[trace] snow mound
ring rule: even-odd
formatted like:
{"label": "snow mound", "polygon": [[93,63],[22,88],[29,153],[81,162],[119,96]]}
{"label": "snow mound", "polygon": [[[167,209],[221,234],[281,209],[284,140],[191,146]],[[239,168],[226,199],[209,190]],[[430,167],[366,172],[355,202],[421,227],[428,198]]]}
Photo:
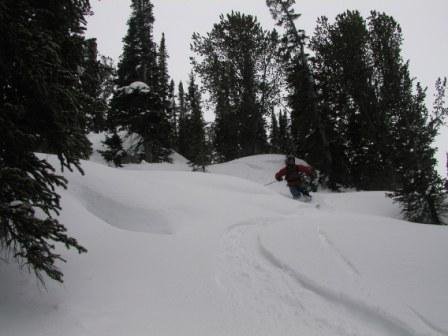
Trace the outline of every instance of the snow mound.
{"label": "snow mound", "polygon": [[[268,154],[264,155],[256,155],[238,159],[228,162],[211,166],[207,168],[210,172],[219,174],[235,176],[262,184],[266,184],[274,181],[274,174],[284,166],[285,156],[277,154]],[[298,164],[309,165],[304,161],[296,158],[296,163]]]}

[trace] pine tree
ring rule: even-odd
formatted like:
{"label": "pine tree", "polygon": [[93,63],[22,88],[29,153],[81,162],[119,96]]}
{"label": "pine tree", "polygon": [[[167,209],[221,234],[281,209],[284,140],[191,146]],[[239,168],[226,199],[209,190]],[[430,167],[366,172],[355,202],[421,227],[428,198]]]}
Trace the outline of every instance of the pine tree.
{"label": "pine tree", "polygon": [[213,126],[213,145],[215,149],[217,162],[224,162],[240,157],[239,140],[239,130],[238,111],[231,101],[232,93],[232,74],[227,71],[225,65],[215,64],[217,71],[215,75],[214,83],[216,83],[215,111],[215,120]]}
{"label": "pine tree", "polygon": [[176,103],[175,87],[175,83],[173,79],[170,82],[168,93],[168,99],[169,103],[168,116],[171,132],[171,138],[170,142],[175,150],[178,151],[178,139],[179,135],[178,114],[178,109]]}
{"label": "pine tree", "polygon": [[[373,11],[366,22],[357,11],[348,11],[337,16],[334,24],[329,24],[328,19],[324,17],[319,19],[315,35],[310,43],[315,55],[313,65],[319,91],[319,103],[326,116],[327,132],[330,141],[333,160],[332,172],[335,185],[354,186],[360,189],[381,190],[394,190],[392,197],[401,204],[406,218],[412,221],[428,223],[440,223],[446,207],[442,181],[435,171],[434,149],[431,145],[445,115],[443,98],[437,99],[434,108],[434,116],[430,116],[424,104],[425,92],[418,84],[415,90],[409,71],[409,65],[403,61],[401,54],[402,36],[399,24],[391,16]],[[438,81],[439,97],[443,97],[443,85]]]}
{"label": "pine tree", "polygon": [[178,85],[178,111],[179,109],[178,116],[179,116],[178,123],[179,130],[178,137],[178,145],[177,145],[179,153],[184,156],[188,156],[189,148],[189,139],[188,141],[189,133],[189,116],[187,113],[187,106],[186,97],[182,81]]}
{"label": "pine tree", "polygon": [[0,3],[0,50],[0,110],[0,247],[21,264],[34,272],[43,281],[45,274],[52,279],[62,282],[63,276],[56,263],[65,259],[55,251],[55,243],[61,243],[67,248],[73,248],[79,252],[87,252],[75,239],[68,236],[66,228],[55,218],[61,209],[60,196],[55,192],[55,187],[66,187],[67,181],[57,174],[48,161],[34,153],[37,148],[45,148],[59,158],[62,168],[81,170],[80,159],[89,156],[90,145],[85,135],[85,117],[82,107],[87,98],[80,83],[79,70],[83,63],[83,56],[85,16],[90,10],[88,1],[61,0],[50,2],[9,1]]}
{"label": "pine tree", "polygon": [[159,71],[158,77],[159,79],[160,95],[165,98],[168,96],[169,85],[170,79],[168,72],[168,63],[167,63],[169,56],[166,47],[166,42],[165,35],[163,32],[157,56],[157,64]]}
{"label": "pine tree", "polygon": [[84,60],[82,67],[81,81],[83,85],[83,88],[87,95],[87,99],[84,105],[84,110],[86,114],[87,122],[87,130],[95,132],[100,132],[106,128],[106,123],[105,119],[109,101],[112,93],[115,70],[111,59],[103,56],[98,60],[98,55],[96,39],[89,39],[85,41],[84,52]]}
{"label": "pine tree", "polygon": [[165,34],[163,32],[157,56],[158,76],[159,84],[158,82],[159,92],[159,96],[162,100],[163,110],[162,112],[168,120],[171,116],[172,112],[170,108],[171,104],[170,97],[170,77],[168,71],[168,60],[169,56],[167,51],[166,46]]}
{"label": "pine tree", "polygon": [[106,148],[106,150],[100,152],[105,160],[108,162],[112,162],[117,167],[122,167],[123,161],[125,158],[125,152],[123,148],[122,138],[116,133],[106,135],[105,141],[103,143]]}
{"label": "pine tree", "polygon": [[[443,220],[448,210],[447,197],[442,180],[436,171],[435,149],[432,144],[439,129],[447,115],[447,109],[439,105],[437,101],[442,101],[445,93],[445,87],[438,81],[438,94],[433,115],[431,117],[425,105],[425,92],[418,82],[415,94],[407,95],[408,108],[399,115],[397,122],[398,133],[394,148],[399,164],[395,167],[399,186],[390,196],[401,205],[406,219],[415,222],[437,224],[448,224]],[[408,90],[412,91],[412,80],[407,76],[406,86]]]}
{"label": "pine tree", "polygon": [[326,17],[318,18],[316,31],[311,41],[310,46],[315,55],[313,59],[313,68],[315,76],[317,89],[319,93],[319,108],[325,122],[326,132],[332,159],[331,169],[326,184],[333,190],[339,190],[340,186],[347,187],[354,187],[351,174],[350,157],[348,154],[348,123],[349,117],[352,113],[353,106],[344,90],[344,83],[342,77],[341,68],[329,66],[327,60],[332,58],[333,53],[333,49],[330,37],[330,26]]}
{"label": "pine tree", "polygon": [[128,24],[128,31],[124,41],[123,53],[118,66],[117,90],[112,99],[108,122],[111,128],[111,132],[124,131],[128,134],[137,134],[141,140],[129,155],[138,161],[143,159],[149,162],[169,161],[171,132],[167,112],[168,100],[167,95],[168,85],[163,77],[168,75],[166,69],[161,69],[162,64],[166,64],[166,54],[158,59],[157,54],[157,47],[153,40],[153,28],[154,20],[152,3],[148,0],[133,0],[131,4],[132,12]]}
{"label": "pine tree", "polygon": [[153,14],[153,6],[150,0],[132,0],[131,5],[131,15],[128,21],[128,30],[126,35],[123,40],[124,43],[123,50],[118,67],[118,71],[117,86],[123,87],[137,81],[145,82],[152,90],[157,89],[157,54],[153,36],[153,27],[155,20]]}
{"label": "pine tree", "polygon": [[193,35],[192,49],[197,56],[193,63],[196,72],[202,77],[203,87],[207,92],[214,107],[216,117],[214,122],[215,148],[219,155],[221,160],[230,160],[238,157],[261,153],[267,150],[267,141],[265,117],[273,110],[278,83],[276,72],[272,70],[277,64],[272,61],[276,58],[277,33],[263,30],[255,17],[235,12],[225,15],[221,15],[220,20],[206,36]]}
{"label": "pine tree", "polygon": [[357,11],[348,11],[337,16],[335,24],[330,24],[325,16],[319,19],[315,35],[311,41],[311,46],[315,54],[313,65],[319,89],[319,103],[326,117],[327,131],[333,158],[333,179],[337,184],[356,187],[360,189],[382,190],[395,187],[395,176],[391,173],[394,162],[391,145],[394,141],[393,124],[403,99],[406,94],[403,90],[404,71],[405,65],[401,57],[401,29],[394,19],[386,15],[372,12],[367,23]]}
{"label": "pine tree", "polygon": [[321,105],[327,116],[327,133],[330,140],[332,155],[338,158],[339,163],[333,160],[332,177],[335,184],[345,184],[349,179],[343,177],[350,174],[350,179],[357,188],[368,189],[378,184],[378,179],[384,176],[381,164],[381,152],[378,148],[376,139],[379,125],[377,118],[378,112],[374,88],[371,84],[373,70],[369,63],[368,42],[369,34],[364,20],[357,11],[348,11],[337,16],[336,21],[332,26],[325,17],[320,19],[311,45],[316,55],[315,65],[316,77],[319,81],[319,87],[323,101]]}
{"label": "pine tree", "polygon": [[326,125],[322,112],[319,107],[315,81],[305,48],[307,38],[304,31],[297,28],[295,22],[301,15],[294,11],[295,0],[266,0],[267,5],[278,26],[284,27],[285,31],[283,39],[284,44],[283,51],[289,95],[288,100],[291,111],[291,131],[295,147],[290,149],[298,156],[304,158],[324,175],[332,177],[332,169],[333,161],[330,149],[330,143],[327,136]]}
{"label": "pine tree", "polygon": [[280,153],[286,154],[291,153],[291,148],[293,148],[291,136],[290,132],[290,128],[286,111],[284,111],[284,113],[279,112],[279,147]]}
{"label": "pine tree", "polygon": [[101,123],[102,116],[107,107],[101,104],[103,103],[97,99],[99,88],[99,64],[97,58],[97,48],[96,39],[89,39],[85,41],[83,69],[81,79],[85,92],[88,93],[87,100],[84,105],[84,109],[87,117],[87,127],[90,131],[97,127],[94,125],[97,121],[100,125]]}
{"label": "pine tree", "polygon": [[278,115],[278,121],[275,114],[273,113],[271,118],[271,136],[270,140],[272,151],[275,153],[279,153],[287,155],[289,152],[290,154],[293,147],[293,141],[291,137],[290,128],[287,112],[285,110],[282,114],[281,110]]}
{"label": "pine tree", "polygon": [[270,139],[271,151],[274,153],[280,153],[280,144],[279,127],[277,119],[277,118],[274,112],[271,116],[270,135]]}
{"label": "pine tree", "polygon": [[100,63],[100,70],[99,74],[101,86],[99,92],[100,90],[100,98],[108,103],[109,103],[113,95],[117,76],[117,70],[113,60],[109,57],[105,56],[101,56],[99,61]]}
{"label": "pine tree", "polygon": [[203,118],[201,106],[201,96],[198,87],[195,82],[194,74],[190,73],[190,80],[188,90],[186,97],[187,104],[189,111],[188,115],[189,117],[187,121],[189,134],[188,138],[189,146],[187,157],[194,170],[200,169],[204,172],[206,165],[210,162],[208,153],[207,152],[207,148],[204,129],[205,125]]}

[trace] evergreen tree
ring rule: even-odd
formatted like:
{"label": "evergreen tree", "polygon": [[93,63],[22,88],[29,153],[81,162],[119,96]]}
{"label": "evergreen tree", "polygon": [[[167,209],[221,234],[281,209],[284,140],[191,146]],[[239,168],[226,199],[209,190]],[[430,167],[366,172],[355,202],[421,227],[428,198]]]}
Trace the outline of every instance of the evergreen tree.
{"label": "evergreen tree", "polygon": [[396,125],[396,121],[400,119],[398,116],[407,112],[412,94],[408,85],[409,79],[408,65],[403,60],[401,55],[403,38],[400,26],[392,17],[385,14],[372,11],[368,19],[369,29],[369,44],[370,54],[372,58],[373,76],[372,83],[375,89],[377,96],[377,112],[376,120],[378,120],[376,141],[377,146],[380,150],[380,154],[377,158],[378,164],[383,167],[382,171],[386,177],[380,187],[393,189],[397,187],[397,175],[389,173],[402,163],[396,160],[394,145],[396,139],[401,138],[402,129]]}
{"label": "evergreen tree", "polygon": [[319,106],[315,85],[315,81],[311,67],[305,50],[306,36],[303,30],[299,30],[294,23],[301,16],[294,11],[295,0],[265,0],[273,17],[277,21],[277,25],[284,27],[285,33],[283,38],[284,46],[282,51],[286,70],[287,82],[289,94],[288,100],[291,111],[291,131],[295,146],[288,151],[293,150],[297,156],[304,158],[315,167],[321,171],[322,175],[332,177],[332,166],[333,162],[326,130],[326,124]]}
{"label": "evergreen tree", "polygon": [[[433,115],[431,117],[425,105],[425,92],[418,83],[416,94],[407,96],[408,108],[398,116],[397,128],[401,130],[397,135],[394,149],[397,155],[396,159],[399,163],[395,168],[399,186],[390,196],[401,205],[406,219],[415,222],[437,224],[448,224],[444,219],[448,210],[447,197],[443,182],[436,170],[435,149],[431,146],[447,114],[447,109],[436,103],[442,101],[445,94],[445,85],[438,81],[437,86],[438,94]],[[408,89],[412,89],[412,81],[408,75],[406,85]]]}
{"label": "evergreen tree", "polygon": [[89,39],[85,41],[84,52],[84,61],[81,79],[85,91],[88,95],[87,100],[84,105],[84,109],[87,119],[87,128],[92,131],[97,125],[101,127],[102,122],[106,108],[97,98],[99,95],[99,64],[97,58],[97,48],[96,39]]}
{"label": "evergreen tree", "polygon": [[182,82],[180,82],[178,88],[178,114],[179,118],[178,123],[179,130],[178,137],[178,150],[180,154],[187,157],[189,150],[189,143],[188,139],[189,135],[189,122],[188,124],[189,116],[187,113],[187,106],[186,97]]}
{"label": "evergreen tree", "polygon": [[117,76],[117,73],[115,65],[113,61],[110,57],[104,56],[100,56],[100,69],[99,73],[100,81],[100,99],[107,102],[108,106],[109,104],[114,92],[115,84]]}
{"label": "evergreen tree", "polygon": [[189,109],[188,117],[189,116],[187,121],[189,134],[188,138],[189,146],[187,157],[194,170],[200,169],[204,171],[207,164],[209,164],[209,156],[207,152],[208,148],[207,148],[204,129],[205,125],[203,118],[201,107],[201,96],[197,85],[196,85],[193,73],[191,73],[187,96],[186,97],[187,105]]}
{"label": "evergreen tree", "polygon": [[403,105],[404,97],[410,93],[405,92],[403,83],[406,75],[406,66],[401,57],[402,30],[392,17],[372,11],[367,24],[357,11],[349,11],[337,16],[335,24],[330,24],[325,16],[319,19],[316,32],[311,42],[311,46],[315,54],[313,65],[320,94],[319,98],[322,110],[325,111],[328,137],[333,158],[333,178],[339,185],[354,186],[360,189],[371,189],[382,190],[395,187],[395,177],[392,173],[394,164],[394,151],[391,145],[395,142],[394,123],[400,110],[407,107]]}
{"label": "evergreen tree", "polygon": [[291,152],[291,148],[293,148],[291,136],[290,132],[290,128],[286,111],[284,111],[284,113],[279,112],[279,147],[280,153],[287,154]]}
{"label": "evergreen tree", "polygon": [[131,4],[132,12],[128,24],[128,31],[124,41],[123,53],[118,66],[118,73],[117,84],[119,88],[115,93],[111,103],[111,109],[108,120],[112,133],[123,130],[129,135],[137,134],[141,140],[129,155],[135,159],[139,160],[143,159],[149,162],[169,161],[171,132],[167,114],[168,98],[167,70],[161,68],[166,62],[166,53],[158,59],[156,45],[153,41],[153,6],[149,0],[133,0]]}
{"label": "evergreen tree", "polygon": [[276,56],[277,33],[263,30],[255,17],[235,12],[225,15],[221,15],[220,20],[206,36],[193,35],[192,50],[197,54],[197,58],[192,61],[196,71],[200,76],[215,110],[215,147],[221,160],[230,160],[240,156],[246,156],[264,152],[267,148],[267,141],[265,117],[273,108],[277,83],[277,78],[272,68],[276,66],[274,60]]}
{"label": "evergreen tree", "polygon": [[226,65],[215,62],[216,71],[213,83],[216,87],[215,91],[216,97],[213,99],[216,101],[215,106],[215,120],[213,126],[213,130],[214,136],[213,141],[213,145],[215,149],[217,162],[222,162],[234,159],[240,156],[239,135],[239,131],[238,110],[232,102],[232,96],[234,92],[231,85],[233,75],[228,70]]}
{"label": "evergreen tree", "polygon": [[349,151],[348,121],[354,107],[348,98],[343,88],[342,72],[340,67],[336,67],[328,66],[327,59],[331,59],[333,51],[329,30],[330,26],[327,18],[323,17],[318,20],[317,28],[310,45],[314,52],[313,65],[317,89],[319,93],[319,108],[325,121],[327,138],[329,143],[332,160],[331,168],[327,183],[331,189],[338,190],[341,186],[348,187],[353,187],[354,184],[352,180]]}
{"label": "evergreen tree", "polygon": [[[168,60],[169,56],[166,47],[165,35],[163,32],[157,56],[158,68],[158,76],[159,84],[158,82],[159,92],[159,96],[162,101],[163,109],[162,113],[165,115],[168,120],[171,118],[172,113],[171,109],[170,90],[170,77],[168,71]],[[169,123],[171,127],[171,122],[169,122]]]}
{"label": "evergreen tree", "polygon": [[87,95],[87,100],[84,104],[84,110],[86,114],[87,122],[87,130],[97,132],[104,130],[106,126],[106,121],[105,121],[109,100],[112,94],[114,75],[114,67],[111,59],[104,56],[98,59],[96,39],[87,39],[84,48],[84,61],[82,67],[83,69],[81,77],[83,88]]}
{"label": "evergreen tree", "polygon": [[176,103],[175,87],[175,83],[173,79],[172,81],[171,79],[168,92],[168,99],[169,103],[168,116],[171,132],[171,138],[170,142],[175,150],[178,150],[178,139],[179,135],[178,124],[178,109]]}
{"label": "evergreen tree", "polygon": [[290,126],[286,110],[282,114],[281,110],[278,115],[278,121],[275,113],[272,114],[271,125],[271,145],[273,152],[288,155],[286,154],[291,153],[291,149],[293,148],[293,141],[291,137]]}
{"label": "evergreen tree", "polygon": [[[382,163],[381,148],[379,148],[381,137],[379,133],[385,128],[380,117],[374,89],[371,80],[373,73],[368,46],[369,40],[369,34],[365,21],[357,11],[348,11],[337,16],[335,24],[330,25],[325,17],[320,20],[316,38],[313,38],[312,47],[316,54],[316,69],[324,71],[316,76],[320,79],[319,84],[324,98],[329,99],[322,104],[329,114],[336,113],[340,115],[327,118],[327,129],[335,138],[331,139],[334,146],[331,148],[343,165],[333,166],[333,177],[339,183],[348,181],[340,175],[349,173],[355,186],[361,189],[370,189],[380,186],[379,180],[388,175],[384,175],[385,168]],[[331,131],[338,128],[346,138],[339,142],[339,134]],[[334,107],[332,111],[327,107]],[[344,150],[346,157],[342,156]]]}
{"label": "evergreen tree", "polygon": [[274,153],[280,153],[280,144],[279,127],[277,119],[275,113],[272,113],[271,116],[270,143],[271,147],[271,151]]}
{"label": "evergreen tree", "polygon": [[82,107],[87,98],[81,85],[79,70],[83,64],[83,56],[85,16],[90,10],[88,1],[61,0],[52,2],[28,1],[7,1],[0,4],[0,81],[0,240],[0,247],[6,251],[22,265],[28,267],[42,280],[44,274],[53,279],[62,282],[63,275],[55,263],[65,260],[55,250],[55,243],[61,243],[67,248],[73,248],[80,252],[86,251],[75,239],[68,236],[65,227],[55,218],[61,209],[59,196],[55,191],[55,187],[66,187],[67,181],[57,174],[48,161],[35,154],[36,149],[44,147],[59,158],[62,168],[81,170],[79,160],[90,155],[90,145],[85,135],[85,117]]}
{"label": "evergreen tree", "polygon": [[150,0],[132,0],[131,5],[131,15],[128,21],[128,30],[126,35],[123,40],[124,45],[123,50],[118,67],[118,71],[117,86],[123,87],[137,81],[145,82],[149,87],[151,91],[156,91],[157,87],[157,72],[158,72],[156,47],[153,36],[153,27],[155,20],[153,14],[153,6]]}
{"label": "evergreen tree", "polygon": [[106,161],[111,162],[117,167],[122,167],[122,164],[125,157],[125,152],[123,148],[122,140],[117,133],[110,134],[112,135],[107,135],[105,140],[103,143],[107,149],[100,152]]}
{"label": "evergreen tree", "polygon": [[[310,44],[316,56],[313,63],[319,90],[320,103],[327,117],[327,133],[330,140],[333,159],[333,178],[338,184],[373,190],[394,190],[393,198],[401,204],[406,218],[413,221],[429,223],[440,223],[445,207],[442,181],[435,171],[434,150],[431,144],[446,113],[442,97],[437,100],[434,107],[434,117],[430,116],[424,104],[425,96],[424,91],[418,84],[414,95],[414,86],[409,74],[408,63],[404,62],[401,56],[402,35],[400,26],[393,18],[385,14],[372,11],[367,23],[357,11],[349,11],[337,16],[335,24],[329,24],[328,19],[324,17],[319,20],[315,35]],[[439,92],[444,92],[443,85],[438,81]]]}
{"label": "evergreen tree", "polygon": [[168,72],[168,66],[167,61],[169,57],[167,52],[166,45],[165,35],[163,32],[157,56],[158,67],[159,71],[158,77],[159,79],[159,83],[160,93],[161,97],[166,98],[168,95],[170,78]]}

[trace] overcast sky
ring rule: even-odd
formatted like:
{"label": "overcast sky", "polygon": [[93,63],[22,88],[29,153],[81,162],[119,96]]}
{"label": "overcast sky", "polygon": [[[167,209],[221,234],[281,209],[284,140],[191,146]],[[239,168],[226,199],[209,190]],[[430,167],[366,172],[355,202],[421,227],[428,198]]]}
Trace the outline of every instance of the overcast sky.
{"label": "overcast sky", "polygon": [[[428,108],[432,103],[433,87],[438,76],[448,76],[448,0],[296,0],[296,11],[303,15],[296,23],[300,28],[305,29],[308,35],[312,35],[317,18],[325,14],[332,22],[336,15],[348,9],[358,9],[365,18],[371,10],[383,11],[392,16],[400,23],[404,34],[403,57],[410,61],[411,75],[428,87]],[[170,75],[177,81],[186,80],[191,69],[189,61],[191,54],[189,46],[193,32],[204,34],[210,31],[213,24],[219,21],[219,15],[234,10],[257,16],[264,28],[273,28],[274,24],[264,0],[153,0],[155,21],[154,29],[156,41],[159,42],[162,32],[166,35],[167,48],[170,55],[169,64]],[[122,41],[127,29],[126,23],[130,13],[130,0],[91,0],[94,15],[88,18],[88,36],[97,38],[100,53],[113,58],[117,62],[122,50]],[[448,150],[448,128],[444,127],[437,143],[439,150],[439,171],[445,175],[445,154]]]}

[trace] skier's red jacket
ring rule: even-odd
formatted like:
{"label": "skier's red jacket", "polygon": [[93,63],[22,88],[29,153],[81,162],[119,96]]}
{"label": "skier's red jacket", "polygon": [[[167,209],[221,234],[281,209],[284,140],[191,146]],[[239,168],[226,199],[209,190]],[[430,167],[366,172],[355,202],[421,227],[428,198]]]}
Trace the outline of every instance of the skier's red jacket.
{"label": "skier's red jacket", "polygon": [[287,166],[283,168],[275,174],[275,176],[276,180],[280,181],[285,177],[288,186],[302,186],[303,182],[304,182],[302,177],[301,174],[305,174],[309,176],[311,176],[313,172],[312,168],[308,166],[295,164],[294,166],[289,167]]}

